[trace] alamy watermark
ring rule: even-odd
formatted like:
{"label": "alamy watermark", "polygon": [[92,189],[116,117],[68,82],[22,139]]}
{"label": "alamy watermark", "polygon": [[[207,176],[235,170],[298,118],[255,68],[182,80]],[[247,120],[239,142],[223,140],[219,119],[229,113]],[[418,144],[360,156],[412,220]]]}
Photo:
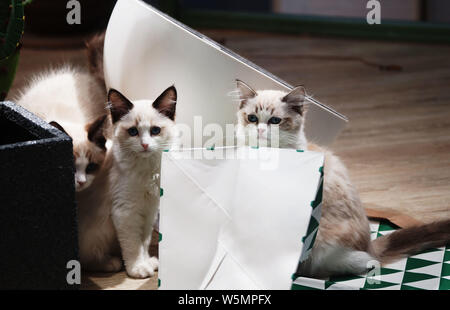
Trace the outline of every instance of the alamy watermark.
{"label": "alamy watermark", "polygon": [[70,10],[69,11],[66,16],[66,20],[69,25],[73,25],[77,24],[77,25],[81,24],[81,5],[79,1],[75,0],[69,0],[66,5],[66,9]]}
{"label": "alamy watermark", "polygon": [[370,10],[367,14],[366,19],[368,24],[370,25],[377,24],[381,24],[381,5],[379,1],[375,0],[371,0],[367,2],[366,8]]}
{"label": "alamy watermark", "polygon": [[166,151],[170,152],[173,159],[242,159],[259,160],[260,169],[265,170],[270,170],[277,169],[279,163],[280,131],[278,125],[272,125],[268,126],[264,124],[257,125],[251,124],[244,127],[233,124],[227,124],[223,125],[214,123],[203,124],[201,116],[195,116],[193,120],[193,127],[186,124],[176,124],[177,138],[169,144],[164,146]]}
{"label": "alamy watermark", "polygon": [[71,260],[67,262],[66,267],[68,270],[66,277],[66,280],[69,285],[73,285],[77,284],[77,285],[81,284],[81,265],[79,261],[77,260]]}
{"label": "alamy watermark", "polygon": [[369,270],[367,274],[366,279],[368,285],[376,285],[381,283],[381,265],[379,261],[375,260],[372,260],[367,263],[367,270]]}
{"label": "alamy watermark", "polygon": [[[69,11],[66,16],[66,20],[69,25],[81,24],[81,3],[77,0],[69,0],[66,5],[66,7]],[[366,7],[369,11],[366,16],[367,23],[371,25],[376,24],[381,24],[381,5],[380,1],[376,0],[369,0],[366,5]]]}

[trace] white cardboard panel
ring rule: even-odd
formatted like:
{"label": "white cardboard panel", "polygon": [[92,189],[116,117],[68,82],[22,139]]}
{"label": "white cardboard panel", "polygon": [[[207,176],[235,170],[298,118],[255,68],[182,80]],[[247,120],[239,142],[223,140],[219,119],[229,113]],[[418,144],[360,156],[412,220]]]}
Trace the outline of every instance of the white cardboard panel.
{"label": "white cardboard panel", "polygon": [[[160,230],[163,238],[160,244],[160,269],[161,289],[289,289],[292,282],[291,276],[296,270],[301,254],[303,245],[302,238],[306,234],[312,211],[311,202],[315,199],[321,175],[320,169],[323,165],[323,154],[311,152],[300,153],[295,150],[281,149],[263,149],[241,148],[235,150],[237,159],[222,159],[218,160],[187,158],[178,158],[176,151],[163,153],[161,169],[161,186],[163,190],[160,209]],[[233,199],[221,199],[222,194],[218,189],[219,187]],[[219,148],[213,151],[204,149],[204,153],[221,152]]]}

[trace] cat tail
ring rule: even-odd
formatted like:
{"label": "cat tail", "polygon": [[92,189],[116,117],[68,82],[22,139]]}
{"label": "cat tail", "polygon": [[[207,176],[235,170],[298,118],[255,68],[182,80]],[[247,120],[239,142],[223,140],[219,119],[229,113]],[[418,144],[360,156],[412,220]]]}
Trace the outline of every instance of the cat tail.
{"label": "cat tail", "polygon": [[389,263],[395,260],[415,254],[423,250],[436,247],[441,247],[450,244],[450,219],[447,220],[439,221],[428,224],[418,226],[414,226],[409,228],[400,229],[388,235],[383,236],[376,239],[372,242],[374,253],[377,258],[382,264]]}
{"label": "cat tail", "polygon": [[104,77],[103,60],[103,53],[105,36],[105,32],[103,32],[95,35],[85,42],[86,49],[89,69],[90,72],[96,79],[105,90],[106,92],[106,86]]}

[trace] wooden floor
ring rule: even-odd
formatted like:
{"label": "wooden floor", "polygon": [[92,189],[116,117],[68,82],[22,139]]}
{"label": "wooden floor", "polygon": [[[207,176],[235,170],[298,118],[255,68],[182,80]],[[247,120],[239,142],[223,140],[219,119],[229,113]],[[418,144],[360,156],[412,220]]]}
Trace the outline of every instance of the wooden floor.
{"label": "wooden floor", "polygon": [[157,289],[157,274],[152,277],[148,279],[132,279],[126,276],[125,270],[118,273],[83,273],[81,281],[81,288],[84,290],[153,290]]}
{"label": "wooden floor", "polygon": [[[230,31],[202,31],[214,39],[225,42],[226,46],[292,84],[304,84],[308,92],[327,105],[348,116],[350,123],[333,145],[333,149],[345,162],[366,206],[403,210],[420,221],[428,221],[450,215],[450,46],[324,38],[316,38]],[[79,49],[63,50],[29,49],[25,43],[11,96],[24,84],[30,73],[36,72],[51,65],[64,62],[81,64],[85,61],[83,51]],[[83,287],[90,289],[120,288],[125,289],[156,289],[156,277],[150,280],[128,280],[123,272],[115,275],[87,274],[83,276]],[[348,57],[359,57],[366,61],[387,65],[400,65],[403,71],[381,71],[376,67],[370,66],[357,59],[349,60]]]}

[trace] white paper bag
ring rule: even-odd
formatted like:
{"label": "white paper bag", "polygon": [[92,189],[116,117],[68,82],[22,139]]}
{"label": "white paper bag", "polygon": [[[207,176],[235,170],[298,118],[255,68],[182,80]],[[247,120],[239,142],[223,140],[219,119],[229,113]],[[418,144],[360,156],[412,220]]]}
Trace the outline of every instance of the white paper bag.
{"label": "white paper bag", "polygon": [[161,289],[290,289],[292,282],[291,276],[296,271],[299,261],[306,258],[315,238],[320,217],[320,196],[323,166],[323,155],[315,152],[302,152],[286,149],[254,149],[245,147],[209,150],[190,150],[162,153],[161,180],[160,225],[161,239],[159,244],[160,254],[159,276]]}

